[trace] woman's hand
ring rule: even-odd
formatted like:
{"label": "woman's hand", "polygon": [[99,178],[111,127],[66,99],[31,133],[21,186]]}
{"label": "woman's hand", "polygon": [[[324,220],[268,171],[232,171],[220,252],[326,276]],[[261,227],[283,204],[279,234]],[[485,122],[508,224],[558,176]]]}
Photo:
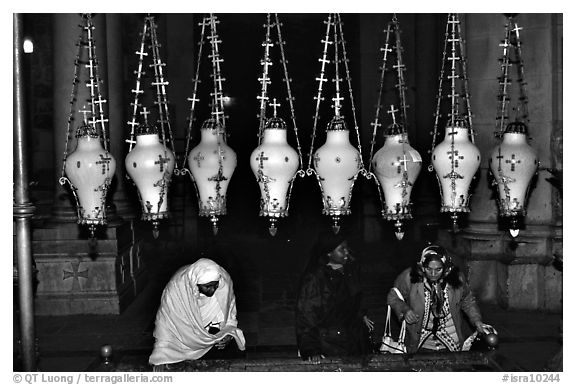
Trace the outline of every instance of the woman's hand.
{"label": "woman's hand", "polygon": [[363,315],[363,321],[366,326],[367,327],[369,332],[372,332],[374,329],[374,322],[365,315],[364,317]]}
{"label": "woman's hand", "polygon": [[228,335],[221,340],[217,342],[215,346],[218,348],[216,349],[224,349],[228,343],[232,338],[232,336]]}
{"label": "woman's hand", "polygon": [[412,324],[416,323],[419,319],[419,316],[411,309],[410,309],[404,313],[404,318],[408,324]]}
{"label": "woman's hand", "polygon": [[322,359],[325,359],[325,356],[321,354],[317,354],[319,355],[313,355],[309,357],[308,356],[308,361],[316,365],[321,363]]}
{"label": "woman's hand", "polygon": [[475,325],[476,330],[480,333],[486,334],[495,333],[493,334],[498,334],[495,328],[490,325],[486,324],[482,322],[477,322]]}

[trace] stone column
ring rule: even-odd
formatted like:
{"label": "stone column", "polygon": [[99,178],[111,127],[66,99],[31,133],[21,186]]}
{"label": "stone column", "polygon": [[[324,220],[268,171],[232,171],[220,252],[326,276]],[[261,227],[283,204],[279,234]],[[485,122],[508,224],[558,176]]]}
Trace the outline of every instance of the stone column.
{"label": "stone column", "polygon": [[[555,246],[561,239],[562,224],[557,222],[552,205],[553,187],[545,180],[550,174],[542,171],[538,172],[535,187],[529,198],[525,228],[515,240],[503,229],[499,229],[497,204],[488,181],[489,157],[492,149],[497,143],[494,134],[496,127],[498,82],[497,78],[500,74],[499,58],[503,55],[499,44],[504,37],[506,18],[503,14],[469,14],[462,18],[465,33],[474,128],[476,132],[476,144],[482,153],[481,176],[471,198],[469,225],[457,236],[456,249],[468,259],[471,283],[481,299],[516,308],[554,310],[561,310],[561,274],[550,265]],[[561,106],[556,95],[561,95],[562,84],[558,80],[558,46],[552,43],[563,36],[561,29],[554,25],[555,16],[549,14],[520,14],[516,20],[523,29],[520,34],[527,86],[528,106],[530,120],[528,127],[532,147],[537,150],[542,168],[552,167],[551,141],[555,123],[561,122]]]}

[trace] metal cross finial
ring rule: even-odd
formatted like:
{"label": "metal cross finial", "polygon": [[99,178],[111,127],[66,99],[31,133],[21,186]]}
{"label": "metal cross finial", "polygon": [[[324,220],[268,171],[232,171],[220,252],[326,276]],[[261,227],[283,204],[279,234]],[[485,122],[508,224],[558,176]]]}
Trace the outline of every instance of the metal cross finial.
{"label": "metal cross finial", "polygon": [[86,109],[86,108],[85,104],[82,109],[78,111],[81,112],[83,115],[83,119],[84,123],[87,123],[87,114],[92,112],[91,111],[91,110]]}
{"label": "metal cross finial", "polygon": [[395,113],[399,111],[398,109],[395,109],[393,104],[392,104],[387,112],[388,113],[392,116],[393,124],[397,124],[396,123]]}
{"label": "metal cross finial", "polygon": [[271,104],[269,105],[273,107],[273,115],[276,119],[277,115],[277,107],[280,107],[280,103],[278,103],[276,102],[276,98],[273,98],[273,103],[269,103]]}
{"label": "metal cross finial", "polygon": [[144,117],[145,124],[149,123],[148,122],[148,117],[147,117],[150,113],[144,105],[143,110],[143,111],[139,113]]}

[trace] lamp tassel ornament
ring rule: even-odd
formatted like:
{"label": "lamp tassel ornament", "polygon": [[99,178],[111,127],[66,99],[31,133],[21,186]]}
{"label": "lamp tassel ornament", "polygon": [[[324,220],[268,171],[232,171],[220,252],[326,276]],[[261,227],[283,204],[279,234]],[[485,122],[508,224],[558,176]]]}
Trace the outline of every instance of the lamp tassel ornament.
{"label": "lamp tassel ornament", "polygon": [[[539,163],[537,153],[528,143],[527,133],[528,113],[523,64],[521,53],[520,28],[514,20],[514,15],[509,15],[506,27],[505,39],[500,45],[503,49],[503,55],[501,61],[501,73],[499,79],[498,109],[496,138],[500,141],[491,152],[490,169],[494,179],[493,184],[498,188],[498,208],[500,217],[505,221],[512,237],[517,237],[519,233],[520,218],[526,216],[526,204],[531,182],[538,169]],[[519,86],[515,120],[511,122],[509,118],[511,91],[510,68],[515,64],[517,71],[517,82]],[[515,56],[513,60],[511,56],[513,52]]]}
{"label": "lamp tassel ornament", "polygon": [[[76,202],[78,220],[78,224],[88,225],[91,240],[95,238],[96,226],[106,225],[106,195],[115,172],[116,161],[109,151],[109,139],[104,112],[104,105],[107,101],[102,96],[100,89],[101,81],[93,36],[94,27],[91,14],[82,14],[82,20],[80,36],[77,43],[78,51],[74,65],[75,69],[70,104],[70,111],[68,120],[61,175],[59,182],[62,186],[68,182]],[[73,152],[68,154],[70,133],[76,112],[83,112],[83,120],[76,132],[77,146]],[[76,111],[77,101],[87,95],[88,109],[84,106],[82,110]],[[86,87],[79,90],[78,86],[82,81]]]}
{"label": "lamp tassel ornament", "polygon": [[[290,83],[284,51],[284,43],[281,33],[281,24],[277,15],[274,15],[275,20],[271,23],[271,15],[268,14],[265,26],[266,34],[263,44],[264,50],[264,57],[261,62],[263,69],[262,75],[259,79],[261,86],[261,95],[257,97],[260,103],[259,124],[259,145],[252,153],[250,159],[251,168],[259,185],[261,193],[260,206],[260,216],[268,217],[270,235],[274,236],[277,231],[276,223],[279,218],[288,216],[289,205],[292,186],[296,175],[304,176],[305,172],[299,167],[302,163],[302,155],[295,118],[292,93],[290,87]],[[298,153],[287,143],[287,123],[277,115],[277,107],[281,107],[274,97],[273,103],[269,103],[269,96],[271,84],[270,68],[273,64],[271,60],[270,48],[274,46],[271,37],[271,33],[274,27],[277,33],[277,40],[275,44],[279,46],[284,80],[288,95],[286,99],[290,107],[291,121],[296,138]],[[266,119],[266,109],[268,105],[273,107],[273,117]]]}
{"label": "lamp tassel ornament", "polygon": [[[141,220],[152,222],[154,239],[159,236],[159,221],[169,217],[168,204],[168,191],[175,165],[174,144],[171,130],[166,87],[169,83],[164,78],[164,64],[161,59],[156,29],[157,27],[153,16],[145,17],[139,50],[135,52],[138,56],[138,66],[136,72],[136,85],[132,91],[134,97],[131,120],[127,123],[130,127],[129,152],[125,159],[125,165],[128,177],[132,179],[137,189],[142,208]],[[144,65],[145,57],[151,57],[152,61],[148,66],[153,69],[154,77],[150,84],[155,90],[155,99],[153,103],[157,108],[157,124],[150,124],[148,117],[150,111],[143,105],[146,94],[142,87],[145,74]],[[146,49],[148,39],[151,50],[151,55]],[[138,115],[142,116],[141,120],[136,119]],[[166,145],[172,145],[172,150]]]}
{"label": "lamp tassel ornament", "polygon": [[[470,185],[480,165],[480,151],[475,145],[467,77],[464,45],[461,32],[460,22],[457,14],[449,14],[447,21],[444,46],[435,117],[431,155],[431,164],[428,169],[435,172],[440,185],[441,201],[441,212],[446,212],[451,214],[453,232],[458,230],[458,214],[469,212],[469,191]],[[444,141],[435,145],[440,116],[441,101],[444,97],[448,98],[450,105],[450,111],[446,124]],[[443,95],[443,81],[446,61],[449,63],[449,90],[446,96]],[[464,102],[464,111],[460,111],[460,102]],[[446,56],[449,43],[450,56]]]}
{"label": "lamp tassel ornament", "polygon": [[[221,64],[224,60],[219,56],[219,45],[222,41],[218,37],[216,27],[219,22],[215,15],[211,14],[207,17],[204,17],[201,23],[201,35],[199,46],[198,57],[193,89],[193,97],[188,99],[191,103],[186,149],[188,169],[184,165],[175,173],[182,175],[189,173],[196,188],[197,198],[199,206],[199,215],[210,218],[214,235],[218,234],[218,217],[226,214],[226,194],[229,183],[237,164],[237,158],[235,152],[226,144],[226,116],[224,112],[224,103],[223,84],[225,80],[221,75]],[[189,151],[190,144],[192,137],[192,128],[195,118],[196,105],[200,100],[198,96],[198,90],[200,66],[207,26],[211,34],[206,38],[210,41],[211,51],[209,57],[211,61],[213,86],[211,94],[211,117],[205,120],[200,130],[201,137],[200,143]]]}
{"label": "lamp tassel ornament", "polygon": [[[332,222],[332,228],[335,233],[339,233],[341,217],[351,213],[350,204],[354,184],[359,174],[364,172],[358,124],[357,122],[347,58],[341,18],[339,14],[330,14],[324,24],[327,25],[325,38],[321,41],[324,46],[322,58],[318,59],[321,63],[320,76],[316,78],[319,84],[316,99],[316,109],[313,124],[313,130],[307,170],[308,175],[316,174],[322,195],[323,207],[323,214],[331,216]],[[335,95],[332,99],[333,103],[334,115],[327,126],[326,142],[317,150],[313,152],[319,115],[320,104],[323,99],[322,94],[324,83],[328,80],[325,76],[326,64],[332,62],[334,65],[334,73]],[[341,113],[343,97],[340,92],[340,84],[342,80],[339,73],[339,65],[342,61],[344,63],[354,125],[358,146],[357,150],[350,142],[349,131],[345,119]],[[328,58],[328,45],[334,46],[334,58],[331,62]],[[314,168],[312,168],[312,153],[314,162]]]}
{"label": "lamp tassel ornament", "polygon": [[[376,114],[373,124],[373,131],[370,154],[371,161],[366,174],[368,179],[374,178],[378,188],[380,200],[382,204],[382,216],[385,220],[394,221],[396,239],[401,240],[404,235],[403,222],[412,218],[410,197],[413,186],[421,169],[422,160],[420,154],[409,144],[407,128],[407,108],[405,92],[406,88],[404,72],[405,68],[402,59],[402,49],[399,24],[395,14],[393,20],[387,25],[385,46],[381,50],[383,54],[383,63],[381,69],[380,85],[376,110]],[[396,62],[392,67],[396,69],[397,81],[395,87],[398,91],[400,106],[400,111],[391,104],[388,112],[391,116],[392,122],[387,128],[384,145],[373,155],[374,146],[378,127],[383,124],[379,123],[382,96],[387,68],[388,54],[392,52],[396,52]],[[392,50],[390,43],[392,32],[396,39]],[[399,123],[396,118],[395,112],[401,112]]]}

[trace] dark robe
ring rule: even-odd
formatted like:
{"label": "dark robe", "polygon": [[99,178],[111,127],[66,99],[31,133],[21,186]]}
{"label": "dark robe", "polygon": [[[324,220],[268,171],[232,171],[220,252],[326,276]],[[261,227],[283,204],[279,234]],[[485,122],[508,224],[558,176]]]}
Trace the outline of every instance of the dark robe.
{"label": "dark robe", "polygon": [[369,353],[368,331],[362,320],[364,313],[361,304],[361,294],[357,266],[353,263],[348,263],[343,272],[335,270],[328,266],[322,265],[305,274],[302,281],[297,303],[296,320],[296,331],[298,347],[303,360],[313,355],[338,356],[362,355]]}

